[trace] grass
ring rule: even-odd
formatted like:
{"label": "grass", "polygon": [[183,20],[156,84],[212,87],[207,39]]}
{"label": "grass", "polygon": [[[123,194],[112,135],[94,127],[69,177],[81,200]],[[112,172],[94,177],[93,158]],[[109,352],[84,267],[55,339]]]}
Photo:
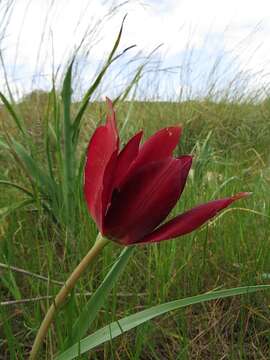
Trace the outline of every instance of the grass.
{"label": "grass", "polygon": [[[61,285],[93,244],[98,231],[87,212],[81,192],[82,168],[86,146],[97,124],[105,118],[105,103],[91,101],[111,83],[116,93],[121,89],[116,105],[122,144],[135,132],[143,128],[145,138],[161,127],[178,123],[183,124],[184,132],[175,154],[192,153],[195,157],[191,175],[183,195],[171,216],[202,202],[242,191],[252,191],[252,196],[235,204],[207,225],[190,235],[157,245],[137,247],[118,283],[113,289],[88,332],[89,334],[114,321],[154,305],[207,292],[214,289],[225,289],[245,285],[268,284],[270,276],[270,206],[269,193],[270,171],[269,162],[270,114],[269,99],[261,100],[246,97],[245,82],[240,72],[232,81],[222,97],[215,87],[215,64],[212,73],[202,75],[202,81],[209,79],[209,93],[199,100],[157,102],[126,100],[137,94],[140,99],[145,91],[143,87],[137,89],[140,80],[144,75],[144,84],[155,99],[162,90],[160,80],[167,76],[151,58],[155,50],[145,59],[139,51],[134,57],[126,57],[126,53],[132,46],[119,52],[118,48],[122,32],[122,26],[115,43],[81,102],[76,102],[71,96],[70,82],[78,91],[84,70],[88,80],[87,67],[79,64],[75,80],[68,71],[61,91],[55,89],[59,79],[57,74],[52,92],[34,91],[16,103],[8,103],[1,97],[6,107],[0,105],[0,359],[26,359],[45,313]],[[130,360],[165,359],[270,359],[269,306],[270,294],[266,291],[198,304],[163,315],[100,346],[81,359],[126,359]],[[112,242],[80,281],[64,308],[58,313],[40,354],[40,359],[52,359],[56,352],[65,348],[67,335],[71,338],[72,326],[92,293],[104,278],[123,249]],[[117,6],[91,29],[94,41],[101,27],[114,16]],[[88,40],[87,35],[75,51],[78,58],[88,58]],[[191,65],[192,48],[186,62],[181,68],[179,76],[184,81]],[[1,52],[1,62],[8,91],[8,72]],[[7,10],[1,29],[2,39],[9,19]],[[41,51],[47,43],[41,39],[36,69],[42,56]]]}
{"label": "grass", "polygon": [[[129,112],[129,120],[122,133],[123,142],[138,129],[143,128],[146,137],[161,127],[178,122],[183,123],[184,131],[177,153],[194,153],[195,159],[193,170],[183,195],[172,215],[189,208],[198,203],[242,191],[254,192],[251,197],[236,204],[213,221],[193,234],[157,245],[138,247],[128,265],[118,284],[113,290],[92,327],[90,333],[104,325],[152,305],[202,293],[214,289],[269,283],[270,273],[270,254],[269,147],[270,128],[269,123],[269,101],[254,102],[250,100],[236,101],[206,99],[201,101],[171,102],[118,102],[117,109],[120,129]],[[9,207],[26,199],[25,195],[12,187],[0,185],[2,189],[0,201],[1,209],[0,235],[0,262],[34,273],[26,275],[12,269],[1,269],[0,288],[0,301],[16,300],[17,302],[0,306],[0,359],[25,359],[44,314],[51,301],[48,297],[56,294],[59,286],[50,280],[64,281],[93,243],[98,231],[88,215],[82,198],[79,199],[75,224],[71,231],[59,226],[42,205],[42,200],[38,188],[34,202],[13,211]],[[90,356],[94,359],[268,359],[270,355],[269,310],[269,293],[265,292],[223,300],[217,300],[179,310],[158,318],[99,347]],[[92,291],[97,287],[121,251],[120,247],[112,243],[82,279],[63,310],[58,314],[42,352],[41,359],[50,359],[55,352],[63,347],[64,339]],[[16,106],[18,113],[27,120],[26,129],[31,129],[33,152],[36,161],[47,171],[46,139],[48,106],[48,95],[30,96]],[[105,109],[103,103],[94,103],[86,111],[79,140],[78,154],[83,154],[88,140]],[[30,182],[7,151],[1,146],[0,159],[3,180],[9,179],[27,188]],[[6,112],[1,108],[1,121],[19,143],[21,138]],[[71,114],[76,113],[80,103],[71,103]],[[57,144],[51,143],[51,154],[57,155]],[[34,274],[42,274],[47,280],[37,279]],[[52,157],[53,172],[57,160]],[[35,115],[41,120],[34,123]]]}

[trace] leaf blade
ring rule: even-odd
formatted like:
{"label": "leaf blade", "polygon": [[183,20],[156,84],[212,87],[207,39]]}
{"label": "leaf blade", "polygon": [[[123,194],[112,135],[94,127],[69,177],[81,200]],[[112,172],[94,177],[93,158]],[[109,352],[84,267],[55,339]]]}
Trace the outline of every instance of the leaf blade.
{"label": "leaf blade", "polygon": [[89,88],[85,94],[82,100],[81,105],[75,117],[73,124],[74,133],[73,136],[73,142],[76,147],[80,131],[80,127],[83,115],[87,108],[91,97],[94,92],[97,88],[104,76],[111,64],[124,54],[124,53],[135,46],[133,45],[127,48],[119,54],[115,56],[114,55],[119,46],[122,35],[124,23],[126,16],[123,19],[122,23],[115,42],[113,47],[104,65],[99,73],[96,78],[94,82]]}
{"label": "leaf blade", "polygon": [[87,303],[83,310],[78,319],[75,323],[72,329],[72,340],[71,338],[73,344],[81,339],[89,328],[91,324],[95,318],[99,310],[103,305],[108,294],[111,290],[124,269],[128,261],[134,250],[134,247],[126,247],[121,253],[119,257],[112,267],[109,272],[106,276],[103,281]]}
{"label": "leaf blade", "polygon": [[24,122],[23,121],[18,115],[12,106],[12,105],[1,91],[0,94],[0,98],[4,104],[9,114],[10,114],[14,121],[16,125],[23,135],[27,137],[27,133]]}
{"label": "leaf blade", "polygon": [[71,360],[82,354],[83,354],[97,346],[118,336],[156,317],[171,311],[191,305],[217,299],[246,294],[262,290],[270,289],[270,285],[258,285],[256,286],[247,286],[210,292],[205,294],[198,295],[158,305],[131,315],[110,324],[95,332],[71,347],[55,358],[55,360]]}

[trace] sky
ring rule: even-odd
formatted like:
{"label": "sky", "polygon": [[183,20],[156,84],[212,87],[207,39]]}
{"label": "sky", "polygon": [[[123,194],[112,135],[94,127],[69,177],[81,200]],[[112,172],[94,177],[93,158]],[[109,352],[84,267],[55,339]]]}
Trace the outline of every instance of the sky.
{"label": "sky", "polygon": [[202,1],[190,0],[133,0],[127,1],[107,0],[3,0],[0,4],[1,23],[0,28],[0,49],[1,53],[0,76],[1,91],[7,92],[6,81],[8,81],[11,91],[19,97],[35,89],[50,90],[53,75],[57,74],[57,80],[61,83],[61,76],[75,50],[82,44],[77,54],[77,72],[74,81],[75,94],[80,97],[91,82],[112,48],[124,15],[127,14],[123,34],[119,48],[119,52],[132,45],[137,45],[125,54],[111,69],[96,96],[101,97],[107,95],[111,97],[117,96],[129,82],[138,66],[147,60],[148,64],[137,90],[136,96],[146,98],[157,99],[204,96],[211,90],[216,93],[224,91],[229,88],[232,93],[240,91],[245,92],[261,90],[268,91],[270,68],[270,2],[265,0],[218,0],[206,0]]}

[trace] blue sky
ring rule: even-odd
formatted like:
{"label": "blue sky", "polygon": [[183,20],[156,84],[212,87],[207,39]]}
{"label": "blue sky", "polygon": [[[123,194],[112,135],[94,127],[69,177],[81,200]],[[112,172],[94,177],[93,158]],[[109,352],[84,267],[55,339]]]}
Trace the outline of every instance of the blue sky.
{"label": "blue sky", "polygon": [[[253,1],[175,0],[162,1],[152,0],[137,1],[81,0],[7,0],[0,5],[2,23],[0,27],[0,47],[8,78],[12,91],[20,96],[36,88],[50,89],[53,70],[64,68],[73,51],[84,37],[84,43],[78,57],[79,69],[74,87],[78,96],[84,91],[111,48],[124,14],[128,13],[120,49],[133,44],[138,45],[117,64],[112,69],[98,94],[101,98],[107,95],[114,97],[129,80],[136,65],[158,45],[163,44],[154,54],[148,69],[152,70],[142,80],[139,90],[140,97],[161,98],[177,98],[181,92],[187,97],[206,94],[213,83],[219,89],[227,88],[229,84],[243,81],[243,91],[254,90],[268,86],[270,67],[270,45],[268,40],[270,33],[270,3],[265,0]],[[1,65],[0,72],[1,91],[5,91],[4,71]],[[157,66],[164,68],[173,67],[173,72],[154,72]],[[126,65],[132,58],[136,60],[131,65]]]}

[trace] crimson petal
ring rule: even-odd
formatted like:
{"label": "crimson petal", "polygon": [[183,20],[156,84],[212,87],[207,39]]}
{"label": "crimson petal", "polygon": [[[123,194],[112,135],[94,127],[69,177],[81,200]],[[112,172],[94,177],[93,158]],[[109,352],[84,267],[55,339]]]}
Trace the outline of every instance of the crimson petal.
{"label": "crimson petal", "polygon": [[125,244],[131,244],[136,242],[150,232],[165,219],[178,200],[183,190],[192,161],[192,157],[188,156],[183,156],[177,160],[171,157],[155,162],[153,162],[139,169],[123,186],[119,193],[115,193],[112,199],[112,203],[105,218],[105,235],[118,242]]}
{"label": "crimson petal", "polygon": [[115,188],[120,187],[121,184],[125,178],[132,163],[136,158],[138,154],[139,150],[139,147],[141,139],[143,132],[141,131],[132,137],[123,149],[118,156],[116,170],[115,168],[114,179],[114,183],[113,187]]}
{"label": "crimson petal", "polygon": [[235,201],[247,196],[251,193],[240,193],[231,197],[212,201],[198,206],[182,214],[181,214],[152,232],[150,235],[145,236],[143,240],[137,243],[148,243],[159,242],[165,240],[171,239],[191,232],[216,215],[220,211],[228,206]]}
{"label": "crimson petal", "polygon": [[[87,204],[91,214],[101,231],[103,230],[103,222],[112,191],[112,178],[111,174],[113,173],[116,163],[115,159],[118,152],[119,141],[115,118],[115,114],[112,107],[112,102],[107,98],[107,102],[109,109],[109,113],[106,121],[106,125],[98,127],[94,133],[90,141],[87,152],[87,158],[85,167],[84,186],[84,191]],[[106,173],[106,179],[105,176],[105,171]]]}
{"label": "crimson petal", "polygon": [[182,130],[180,126],[170,127],[164,128],[158,131],[147,140],[145,142],[141,147],[138,155],[132,166],[131,166],[126,179],[132,177],[135,172],[141,167],[147,164],[152,162],[161,160],[171,156],[173,151],[179,142],[180,137]]}
{"label": "crimson petal", "polygon": [[179,142],[180,137],[182,129],[178,125],[173,127],[168,127],[160,130],[150,137],[143,145],[140,150],[138,161],[141,165],[149,162],[160,160],[167,157],[171,155],[173,151]]}

